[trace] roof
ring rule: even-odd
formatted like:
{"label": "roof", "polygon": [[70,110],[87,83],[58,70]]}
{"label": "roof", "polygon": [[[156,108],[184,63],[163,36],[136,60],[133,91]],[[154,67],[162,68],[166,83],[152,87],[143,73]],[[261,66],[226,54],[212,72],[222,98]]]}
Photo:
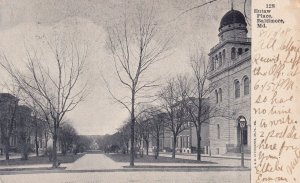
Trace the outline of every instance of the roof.
{"label": "roof", "polygon": [[244,15],[240,12],[241,11],[231,9],[231,10],[226,13],[221,20],[219,29],[223,28],[225,26],[236,23],[247,25],[246,22]]}

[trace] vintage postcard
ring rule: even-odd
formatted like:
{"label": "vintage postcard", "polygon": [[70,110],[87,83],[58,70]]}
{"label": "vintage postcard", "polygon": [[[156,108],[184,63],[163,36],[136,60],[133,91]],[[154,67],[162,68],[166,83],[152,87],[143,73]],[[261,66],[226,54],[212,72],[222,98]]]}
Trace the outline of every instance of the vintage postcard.
{"label": "vintage postcard", "polygon": [[44,183],[133,182],[180,182],[227,183],[300,182],[299,103],[300,24],[298,20],[300,13],[300,0],[278,1],[256,0],[112,0],[0,0],[0,183]]}

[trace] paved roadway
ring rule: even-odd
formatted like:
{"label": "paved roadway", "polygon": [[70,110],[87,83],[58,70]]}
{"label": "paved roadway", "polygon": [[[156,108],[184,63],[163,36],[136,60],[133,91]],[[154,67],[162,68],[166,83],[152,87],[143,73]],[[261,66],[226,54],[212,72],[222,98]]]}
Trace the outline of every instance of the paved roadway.
{"label": "paved roadway", "polygon": [[[215,183],[250,183],[250,171],[227,171],[223,172],[217,171],[209,171],[201,172],[197,171],[189,172],[181,172],[173,171],[175,172],[153,171],[134,171],[126,172],[117,170],[129,163],[116,163],[109,158],[102,154],[87,154],[72,164],[66,165],[68,170],[74,172],[68,172],[64,171],[59,173],[48,173],[24,174],[20,173],[12,175],[0,175],[0,183],[74,183],[94,183],[117,182],[115,183],[124,182],[154,182],[159,183],[172,182],[177,183],[188,182]],[[97,169],[111,169],[106,172],[92,172]],[[92,170],[90,171],[80,171],[82,170]],[[116,171],[112,170],[116,169]]]}
{"label": "paved roadway", "polygon": [[119,169],[124,168],[121,166],[124,166],[128,164],[129,163],[118,163],[112,160],[103,154],[86,154],[75,162],[71,164],[66,164],[61,166],[67,166],[66,170],[91,170],[110,169]]}
{"label": "paved roadway", "polygon": [[144,182],[148,182],[165,183],[169,182],[176,183],[235,183],[250,183],[250,173],[243,171],[245,172],[99,172],[77,173],[59,173],[37,174],[31,174],[5,175],[0,177],[0,182],[3,183],[104,183],[108,182],[109,183]]}

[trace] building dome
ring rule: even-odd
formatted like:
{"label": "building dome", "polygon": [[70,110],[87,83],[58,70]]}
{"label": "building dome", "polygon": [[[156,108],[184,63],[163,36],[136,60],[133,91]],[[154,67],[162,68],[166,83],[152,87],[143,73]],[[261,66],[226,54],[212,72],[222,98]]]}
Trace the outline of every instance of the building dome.
{"label": "building dome", "polygon": [[233,10],[228,11],[223,17],[221,20],[219,30],[225,26],[236,23],[245,25],[245,26],[247,25],[245,19],[244,15],[239,11],[235,10],[231,9]]}

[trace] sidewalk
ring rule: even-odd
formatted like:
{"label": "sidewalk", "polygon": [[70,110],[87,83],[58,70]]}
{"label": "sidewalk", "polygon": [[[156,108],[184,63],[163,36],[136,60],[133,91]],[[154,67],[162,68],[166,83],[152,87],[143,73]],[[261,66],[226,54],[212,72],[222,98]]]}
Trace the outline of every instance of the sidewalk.
{"label": "sidewalk", "polygon": [[25,170],[30,170],[51,169],[52,167],[52,165],[50,164],[36,164],[32,165],[6,165],[2,166],[1,164],[0,169],[0,171],[7,171],[12,170],[10,171],[17,170],[22,170],[27,169]]}
{"label": "sidewalk", "polygon": [[[208,166],[212,166],[217,167],[220,166],[228,166],[237,167],[241,165],[241,159],[240,157],[222,156],[217,156],[201,155],[201,160],[204,161],[208,161],[213,163],[215,163]],[[174,156],[177,158],[186,159],[196,160],[197,159],[197,155],[195,154],[187,154],[178,153]],[[248,156],[248,158],[245,158],[245,162],[244,162],[246,167],[251,167],[251,160]],[[173,155],[170,153],[160,153],[160,155],[158,156],[170,157]]]}
{"label": "sidewalk", "polygon": [[[207,154],[201,154],[201,157],[216,158],[232,159],[239,159],[240,161],[241,157],[241,154],[237,154],[225,155],[211,155],[211,156]],[[196,160],[197,154],[188,154],[180,153],[176,153],[176,155],[184,156],[188,156],[195,157]],[[251,160],[251,157],[249,155],[245,155],[244,159],[247,160]],[[171,156],[171,153],[164,152],[160,152],[160,154],[170,154]]]}

